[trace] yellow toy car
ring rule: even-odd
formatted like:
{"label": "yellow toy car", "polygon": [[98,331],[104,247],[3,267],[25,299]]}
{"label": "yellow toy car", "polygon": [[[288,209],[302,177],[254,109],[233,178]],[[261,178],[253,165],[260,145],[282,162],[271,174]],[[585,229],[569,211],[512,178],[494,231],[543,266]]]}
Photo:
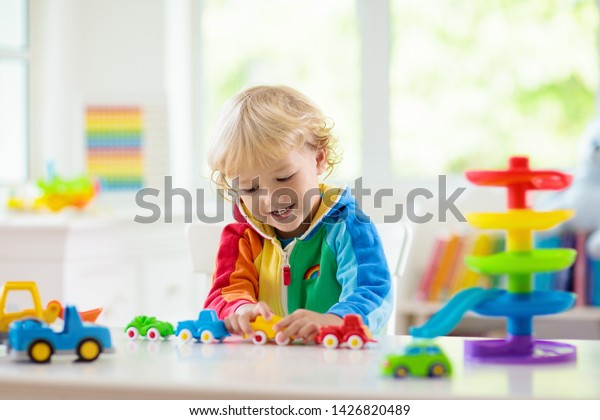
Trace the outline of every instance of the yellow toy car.
{"label": "yellow toy car", "polygon": [[[291,340],[290,338],[283,340],[281,337],[281,332],[275,332],[272,327],[282,319],[282,318],[276,315],[271,315],[271,319],[265,320],[260,314],[250,325],[255,330],[255,334],[252,340],[255,345],[263,345],[270,340],[274,340],[279,345],[288,345]],[[243,338],[247,338],[246,334]]]}

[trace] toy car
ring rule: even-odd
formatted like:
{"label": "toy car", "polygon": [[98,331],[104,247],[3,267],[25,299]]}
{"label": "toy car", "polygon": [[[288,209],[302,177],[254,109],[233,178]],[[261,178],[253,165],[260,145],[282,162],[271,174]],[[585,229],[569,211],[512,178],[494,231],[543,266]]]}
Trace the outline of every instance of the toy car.
{"label": "toy car", "polygon": [[212,343],[216,341],[221,341],[230,334],[227,330],[223,321],[218,319],[218,317],[215,311],[211,309],[205,309],[199,312],[198,320],[187,320],[178,322],[176,332],[177,337],[184,342],[189,342],[193,339],[199,340],[203,343]]}
{"label": "toy car", "polygon": [[429,341],[410,344],[407,346],[402,354],[392,355],[387,355],[382,366],[382,373],[386,376],[393,376],[397,378],[403,378],[409,375],[416,376],[421,376],[438,377],[452,374],[452,370],[450,361],[439,346]]}
{"label": "toy car", "polygon": [[364,325],[360,316],[355,314],[349,314],[344,316],[342,326],[330,325],[321,328],[315,339],[316,344],[323,344],[326,348],[334,349],[345,343],[349,346],[348,347],[354,350],[362,349],[367,342],[375,342],[368,328]]}
{"label": "toy car", "polygon": [[174,328],[172,324],[168,322],[157,320],[156,318],[143,315],[136,316],[126,327],[124,331],[129,339],[133,340],[139,337],[146,337],[151,341],[156,341],[161,337],[166,338],[174,334]]}
{"label": "toy car", "polygon": [[108,328],[96,325],[83,323],[77,310],[72,306],[67,306],[65,310],[64,327],[62,332],[56,332],[49,325],[38,319],[29,319],[13,322],[9,330],[9,346],[17,358],[23,358],[28,356],[30,360],[39,363],[49,362],[53,354],[73,353],[77,354],[80,360],[88,362],[96,360],[102,352],[114,352]]}
{"label": "toy car", "polygon": [[255,321],[250,323],[255,332],[255,334],[252,340],[255,345],[264,345],[269,340],[274,339],[277,344],[282,346],[289,344],[291,340],[290,338],[283,340],[281,337],[281,332],[275,332],[272,327],[283,318],[272,314],[270,319],[266,320],[260,315],[256,317]]}

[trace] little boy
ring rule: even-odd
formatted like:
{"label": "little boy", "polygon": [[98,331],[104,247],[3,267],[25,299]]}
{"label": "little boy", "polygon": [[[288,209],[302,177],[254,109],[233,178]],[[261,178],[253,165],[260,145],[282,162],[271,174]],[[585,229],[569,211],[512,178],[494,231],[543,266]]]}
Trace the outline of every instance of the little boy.
{"label": "little boy", "polygon": [[358,208],[348,189],[341,189],[319,183],[319,176],[332,169],[337,162],[330,125],[316,105],[302,94],[288,87],[259,86],[240,92],[226,104],[220,114],[208,156],[213,181],[234,196],[234,212],[237,222],[225,227],[221,237],[212,286],[204,306],[215,309],[231,333],[254,335],[250,324],[259,314],[269,320],[271,313],[284,317],[274,328],[282,341],[292,336],[310,342],[324,325],[342,325],[342,316],[352,313],[361,315],[365,323],[374,332],[381,330],[390,316],[393,298],[390,275],[378,234],[373,224]]}

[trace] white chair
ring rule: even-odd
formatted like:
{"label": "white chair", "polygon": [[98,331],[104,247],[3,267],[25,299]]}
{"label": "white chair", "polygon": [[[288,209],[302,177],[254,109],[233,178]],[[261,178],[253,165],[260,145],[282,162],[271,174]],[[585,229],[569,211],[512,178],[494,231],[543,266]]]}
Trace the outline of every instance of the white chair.
{"label": "white chair", "polygon": [[[392,316],[385,331],[388,335],[399,333],[396,329],[398,317],[397,305],[398,297],[398,284],[403,275],[410,247],[411,237],[409,227],[401,222],[391,224],[378,224],[376,227],[380,236],[392,278],[394,290],[394,300]],[[206,224],[196,223],[188,225],[186,234],[191,264],[194,272],[206,275],[208,282],[211,278],[218,249],[220,237],[224,224]],[[206,286],[208,291],[209,281]]]}
{"label": "white chair", "polygon": [[399,300],[399,283],[401,282],[405,269],[412,239],[410,227],[403,223],[389,223],[387,224],[378,224],[376,225],[384,250],[392,279],[392,284],[394,289],[393,294],[394,297],[392,315],[385,330],[386,334],[393,335],[400,332],[397,328],[399,315],[397,308],[397,303]]}
{"label": "white chair", "polygon": [[200,273],[207,275],[211,279],[214,268],[215,262],[220,240],[221,233],[226,224],[221,223],[217,224],[195,223],[188,225],[186,229],[186,235],[190,259],[193,272]]}

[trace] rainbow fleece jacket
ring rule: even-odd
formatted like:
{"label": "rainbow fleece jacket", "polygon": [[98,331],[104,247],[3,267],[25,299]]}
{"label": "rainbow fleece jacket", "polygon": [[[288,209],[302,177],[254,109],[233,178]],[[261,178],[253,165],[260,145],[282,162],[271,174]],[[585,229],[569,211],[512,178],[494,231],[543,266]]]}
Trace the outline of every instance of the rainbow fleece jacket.
{"label": "rainbow fleece jacket", "polygon": [[330,313],[342,317],[347,314],[359,314],[371,330],[376,332],[382,329],[391,314],[393,295],[389,270],[379,236],[373,223],[358,207],[348,188],[342,189],[321,185],[321,204],[311,225],[305,233],[282,249],[273,227],[259,222],[253,218],[243,204],[236,206],[236,223],[228,224],[222,232],[211,289],[204,306],[214,309],[222,320],[242,305],[264,300],[276,315],[285,316],[301,308],[321,313]]}

